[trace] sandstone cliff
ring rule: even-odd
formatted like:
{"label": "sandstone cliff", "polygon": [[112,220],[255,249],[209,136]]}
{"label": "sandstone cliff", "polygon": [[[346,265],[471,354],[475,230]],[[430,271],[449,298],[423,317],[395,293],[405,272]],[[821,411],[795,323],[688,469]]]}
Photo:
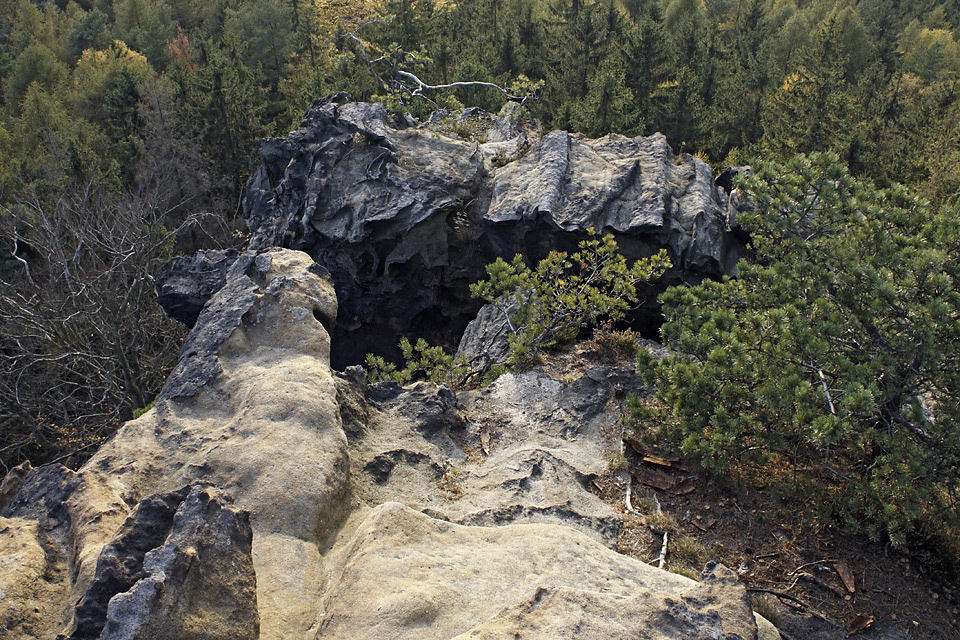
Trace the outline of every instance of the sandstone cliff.
{"label": "sandstone cliff", "polygon": [[630,369],[593,368],[570,380],[559,380],[541,371],[505,375],[488,388],[459,394],[433,384],[369,386],[353,371],[337,376],[329,367],[328,325],[337,313],[330,282],[305,253],[273,250],[239,257],[222,288],[205,307],[154,410],[127,424],[77,473],[55,465],[27,473],[2,513],[5,568],[1,576],[0,624],[17,638],[254,638],[507,638],[521,631],[530,638],[754,638],[758,632],[743,588],[729,570],[713,566],[699,583],[615,553],[617,514],[588,490],[619,438],[617,400],[636,381]]}

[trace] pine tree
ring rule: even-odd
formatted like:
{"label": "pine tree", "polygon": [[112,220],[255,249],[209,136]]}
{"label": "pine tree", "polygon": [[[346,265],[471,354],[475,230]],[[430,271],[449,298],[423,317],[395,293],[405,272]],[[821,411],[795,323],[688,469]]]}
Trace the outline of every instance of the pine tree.
{"label": "pine tree", "polygon": [[632,92],[626,87],[625,80],[626,65],[618,52],[613,52],[604,59],[599,67],[589,78],[587,95],[581,100],[574,103],[571,116],[571,124],[573,128],[584,133],[590,137],[599,137],[611,132],[619,133],[630,136],[639,133],[641,121]]}
{"label": "pine tree", "polygon": [[737,278],[668,290],[662,297],[666,319],[663,340],[676,354],[653,366],[661,398],[676,411],[683,449],[699,454],[713,468],[759,465],[758,470],[788,467],[785,483],[801,483],[819,501],[820,515],[835,516],[875,537],[885,535],[899,546],[918,531],[957,531],[960,524],[960,267],[955,248],[960,239],[960,219],[953,210],[935,211],[903,188],[877,189],[868,181],[853,179],[834,154],[795,157],[788,165],[761,165],[744,186],[758,207],[739,221],[751,234],[754,256],[739,265]]}

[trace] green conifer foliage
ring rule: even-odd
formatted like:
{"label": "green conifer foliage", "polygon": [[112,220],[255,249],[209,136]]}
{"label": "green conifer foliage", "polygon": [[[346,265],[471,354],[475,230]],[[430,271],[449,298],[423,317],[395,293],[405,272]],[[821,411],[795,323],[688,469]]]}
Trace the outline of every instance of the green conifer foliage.
{"label": "green conifer foliage", "polygon": [[570,255],[565,252],[553,251],[534,268],[527,267],[518,253],[510,263],[500,259],[486,266],[489,278],[470,286],[473,295],[497,306],[508,320],[511,354],[507,365],[522,366],[535,359],[540,350],[575,338],[581,328],[593,325],[603,318],[619,320],[638,299],[637,287],[640,283],[660,277],[670,264],[665,250],[629,265],[624,257],[617,252],[617,244],[611,234],[601,236],[590,231],[592,237],[580,243],[580,251]]}
{"label": "green conifer foliage", "polygon": [[431,346],[422,337],[412,344],[408,338],[403,338],[399,344],[404,366],[402,370],[384,358],[370,353],[366,355],[367,374],[369,382],[374,383],[390,380],[402,385],[408,385],[422,380],[427,382],[458,384],[467,372],[463,361],[448,353],[440,346]]}
{"label": "green conifer foliage", "polygon": [[[596,325],[600,319],[621,320],[628,309],[637,303],[639,284],[660,277],[670,264],[665,250],[629,265],[618,249],[612,233],[602,236],[591,229],[589,238],[579,244],[580,251],[571,254],[554,250],[533,268],[526,265],[520,253],[509,262],[499,259],[486,266],[489,278],[471,285],[471,293],[498,308],[506,321],[510,353],[506,363],[498,363],[485,373],[484,380],[490,381],[510,368],[522,368],[534,362],[541,350],[572,341],[583,327]],[[366,355],[367,375],[371,382],[390,380],[406,385],[421,380],[462,384],[470,374],[465,361],[447,353],[439,346],[430,346],[423,338],[412,343],[405,337],[399,344],[403,364],[402,368],[372,353]]]}
{"label": "green conifer foliage", "polygon": [[46,91],[52,91],[62,84],[68,75],[67,67],[56,59],[55,55],[47,48],[39,44],[32,44],[24,49],[17,57],[13,63],[11,71],[4,80],[4,99],[8,107],[12,112],[17,113],[30,85],[36,83]]}
{"label": "green conifer foliage", "polygon": [[793,467],[793,482],[809,482],[823,513],[838,516],[875,537],[886,535],[896,544],[904,544],[912,533],[951,530],[960,526],[960,301],[958,247],[960,224],[954,211],[937,212],[899,186],[881,190],[864,180],[854,180],[833,154],[797,156],[786,165],[763,164],[745,186],[758,208],[740,221],[752,236],[754,256],[740,263],[738,278],[669,289],[662,297],[666,319],[663,340],[676,354],[649,368],[658,383],[660,398],[676,411],[683,449],[701,456],[708,466],[721,470],[742,462]]}

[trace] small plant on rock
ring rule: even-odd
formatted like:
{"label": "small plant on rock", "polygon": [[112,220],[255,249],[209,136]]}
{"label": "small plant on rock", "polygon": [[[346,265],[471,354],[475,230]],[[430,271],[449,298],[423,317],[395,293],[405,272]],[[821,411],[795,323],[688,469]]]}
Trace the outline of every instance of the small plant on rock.
{"label": "small plant on rock", "polygon": [[612,352],[618,356],[633,358],[638,358],[642,349],[639,342],[641,335],[632,329],[619,330],[614,328],[614,323],[610,321],[605,321],[598,326],[594,333],[592,341],[598,348]]}
{"label": "small plant on rock", "polygon": [[438,383],[453,383],[465,376],[466,368],[463,362],[458,360],[439,346],[430,346],[422,337],[412,344],[407,338],[403,338],[399,344],[404,364],[402,369],[381,357],[370,353],[366,355],[367,377],[371,383],[392,380],[401,385],[406,385],[422,380]]}
{"label": "small plant on rock", "polygon": [[629,265],[619,252],[612,234],[602,236],[590,228],[590,237],[579,245],[581,250],[569,256],[566,252],[553,251],[534,268],[527,267],[519,253],[509,262],[499,259],[487,266],[488,279],[471,285],[471,294],[493,304],[506,316],[509,331],[510,353],[507,364],[512,367],[524,366],[535,360],[540,350],[574,339],[582,328],[596,324],[602,317],[618,321],[638,300],[637,286],[640,282],[658,278],[670,264],[665,250]]}

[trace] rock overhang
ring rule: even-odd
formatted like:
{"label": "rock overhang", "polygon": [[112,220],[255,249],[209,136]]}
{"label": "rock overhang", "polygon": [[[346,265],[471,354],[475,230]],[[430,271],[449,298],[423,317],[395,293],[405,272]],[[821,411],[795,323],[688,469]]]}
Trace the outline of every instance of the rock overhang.
{"label": "rock overhang", "polygon": [[[462,139],[441,126],[442,116],[423,123],[389,112],[383,105],[347,102],[342,94],[332,101],[317,101],[287,138],[263,141],[260,165],[248,183],[243,209],[251,230],[250,251],[281,247],[303,250],[331,273],[339,301],[339,321],[333,329],[333,366],[338,369],[362,362],[366,352],[394,353],[399,334],[421,336],[453,346],[482,304],[470,296],[468,285],[486,276],[484,267],[498,257],[509,259],[519,252],[534,262],[553,250],[574,250],[590,228],[615,234],[621,251],[630,260],[647,257],[666,247],[674,264],[658,285],[651,286],[633,319],[641,329],[659,326],[656,294],[667,284],[732,274],[744,252],[744,238],[730,229],[745,202],[715,185],[710,167],[694,156],[674,153],[662,134],[633,138],[612,134],[593,141],[580,134],[556,131],[541,136],[510,113],[499,119],[471,111],[460,118],[478,120],[474,139]],[[162,303],[171,315],[185,317],[216,283],[216,273],[227,257],[209,252],[203,257],[174,262],[158,280]],[[192,289],[188,281],[198,273],[209,274]],[[512,144],[513,153],[497,155],[496,151]]]}

